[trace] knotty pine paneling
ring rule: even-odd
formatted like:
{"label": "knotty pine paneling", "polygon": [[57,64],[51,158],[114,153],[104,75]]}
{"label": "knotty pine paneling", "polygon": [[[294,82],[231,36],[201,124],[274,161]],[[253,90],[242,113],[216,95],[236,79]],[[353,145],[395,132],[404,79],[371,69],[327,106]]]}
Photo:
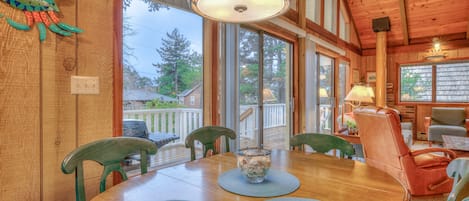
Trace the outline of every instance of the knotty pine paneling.
{"label": "knotty pine paneling", "polygon": [[[424,117],[431,115],[431,107],[435,106],[442,107],[448,107],[452,106],[457,107],[465,107],[468,112],[468,118],[469,116],[469,104],[433,104],[435,105],[427,104],[397,104],[398,92],[398,82],[399,64],[414,63],[421,63],[428,62],[425,58],[427,52],[405,52],[407,53],[387,54],[387,81],[392,87],[391,91],[388,89],[387,105],[399,109],[403,117],[403,121],[413,122],[414,139],[416,139],[416,132],[424,132]],[[360,73],[361,76],[368,72],[374,72],[376,64],[376,56],[362,56],[361,60]],[[446,50],[447,58],[448,60],[459,59],[465,59],[469,58],[469,48],[460,48],[462,49]]]}
{"label": "knotty pine paneling", "polygon": [[[75,183],[74,174],[66,175],[61,172],[61,165],[63,158],[77,146],[77,126],[76,95],[70,94],[70,79],[72,75],[76,75],[77,69],[76,63],[77,59],[77,53],[76,49],[77,41],[77,36],[65,37],[58,36],[49,32],[46,40],[42,43],[43,51],[41,64],[42,68],[42,112],[43,125],[42,128],[43,136],[42,140],[43,148],[42,152],[43,162],[42,171],[44,176],[42,181],[43,189],[42,196],[43,200],[75,200]],[[76,5],[74,0],[60,1],[59,4],[63,16],[62,21],[71,25],[76,25]]]}
{"label": "knotty pine paneling", "polygon": [[[84,29],[84,33],[68,37],[58,36],[47,29],[47,39],[39,43],[39,34],[35,25],[30,31],[20,31],[10,27],[4,18],[8,17],[18,22],[25,23],[24,13],[4,3],[0,3],[0,13],[4,15],[0,22],[0,153],[2,161],[0,165],[0,200],[5,201],[15,200],[36,201],[34,200],[61,201],[75,200],[74,174],[65,175],[61,172],[60,165],[65,155],[78,146],[100,138],[112,137],[113,105],[113,5],[119,1],[94,1],[62,0],[57,2],[61,12],[59,16],[61,21]],[[100,77],[100,95],[70,95],[70,79],[71,75],[96,76]],[[87,163],[85,171],[87,186],[87,196],[92,197],[99,192],[99,175],[102,170],[101,166]]]}
{"label": "knotty pine paneling", "polygon": [[40,139],[41,135],[40,128],[40,64],[40,46],[36,30],[25,32],[19,31],[9,26],[6,22],[5,17],[8,17],[16,21],[21,22],[25,21],[24,14],[19,10],[10,7],[8,4],[0,3],[0,13],[5,16],[0,21],[0,154],[2,162],[0,164],[0,200],[34,200],[40,197],[41,174],[40,173]]}
{"label": "knotty pine paneling", "polygon": [[[79,42],[77,52],[78,57],[77,70],[77,75],[92,76],[99,76],[99,95],[78,95],[77,106],[78,120],[77,124],[78,134],[78,144],[80,145],[106,137],[111,137],[113,133],[113,40],[113,29],[114,3],[119,3],[119,1],[93,1],[93,3],[85,1],[77,1],[77,5],[80,10],[87,11],[77,13],[78,25],[86,31],[82,34],[78,36]],[[85,163],[85,184],[87,188],[87,198],[91,198],[98,193],[99,180],[102,172],[102,167],[95,163]],[[112,180],[108,179],[108,185],[112,184]]]}

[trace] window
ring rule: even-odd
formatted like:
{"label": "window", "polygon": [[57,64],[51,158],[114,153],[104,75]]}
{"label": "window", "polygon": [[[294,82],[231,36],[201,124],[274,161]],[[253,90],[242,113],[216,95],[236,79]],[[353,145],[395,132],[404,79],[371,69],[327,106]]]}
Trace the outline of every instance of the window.
{"label": "window", "polygon": [[334,34],[336,34],[336,30],[337,16],[337,0],[326,0],[328,1],[324,1],[324,28]]}
{"label": "window", "polygon": [[289,149],[290,127],[290,102],[291,84],[290,86],[291,53],[292,45],[288,42],[270,35],[262,31],[258,31],[245,28],[240,28],[238,34],[239,34],[238,53],[239,64],[238,68],[239,78],[238,83],[239,105],[239,131],[239,148],[257,147],[261,144],[266,148],[271,149]]}
{"label": "window", "polygon": [[436,102],[469,102],[469,62],[464,63],[442,64],[436,65]]}
{"label": "window", "polygon": [[347,13],[346,13],[345,9],[340,9],[339,16],[339,37],[343,40],[349,42],[350,29],[350,25],[349,21],[347,17]]}
{"label": "window", "polygon": [[451,102],[455,103],[462,102],[469,102],[469,62],[463,62],[459,63],[443,63],[420,65],[404,65],[400,67],[400,102]]}
{"label": "window", "polygon": [[419,66],[400,67],[400,96],[402,102],[427,102],[432,101],[432,65],[423,65]]}
{"label": "window", "polygon": [[195,105],[195,96],[191,95],[193,96],[190,96],[190,105]]}
{"label": "window", "polygon": [[[160,4],[156,1],[138,0],[125,0],[123,8],[123,100],[124,106],[123,111],[123,118],[143,120],[150,134],[150,138],[154,139],[164,134],[174,134],[180,138],[170,142],[166,145],[158,147],[158,153],[150,158],[150,166],[155,167],[189,160],[189,150],[184,148],[185,137],[192,131],[202,126],[202,101],[197,93],[202,93],[203,47],[203,18],[189,11],[189,6],[183,8],[177,3],[168,1],[168,5]],[[134,169],[136,161],[132,161],[128,170]]]}
{"label": "window", "polygon": [[320,19],[321,13],[321,0],[309,0],[307,1],[306,2],[306,17],[317,24],[320,24],[321,18]]}

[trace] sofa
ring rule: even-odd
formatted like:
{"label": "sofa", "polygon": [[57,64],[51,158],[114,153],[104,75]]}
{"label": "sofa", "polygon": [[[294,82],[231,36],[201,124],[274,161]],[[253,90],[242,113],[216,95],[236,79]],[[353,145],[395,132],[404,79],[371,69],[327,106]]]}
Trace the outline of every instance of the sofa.
{"label": "sofa", "polygon": [[431,117],[425,117],[425,129],[428,134],[428,142],[431,147],[432,142],[443,142],[442,135],[449,135],[465,137],[467,136],[467,130],[469,127],[469,119],[466,119],[465,108],[440,107],[433,107]]}

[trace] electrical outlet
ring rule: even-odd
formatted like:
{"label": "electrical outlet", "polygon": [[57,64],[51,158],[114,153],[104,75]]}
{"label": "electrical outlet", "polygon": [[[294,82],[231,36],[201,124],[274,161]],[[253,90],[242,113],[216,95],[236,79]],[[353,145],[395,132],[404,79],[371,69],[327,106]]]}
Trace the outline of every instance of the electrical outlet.
{"label": "electrical outlet", "polygon": [[99,94],[99,77],[83,76],[71,76],[71,94]]}

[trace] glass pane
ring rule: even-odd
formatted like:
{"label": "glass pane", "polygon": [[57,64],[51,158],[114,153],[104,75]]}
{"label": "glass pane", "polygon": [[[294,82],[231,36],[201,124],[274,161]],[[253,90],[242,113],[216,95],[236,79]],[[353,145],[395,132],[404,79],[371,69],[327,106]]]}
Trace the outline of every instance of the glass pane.
{"label": "glass pane", "polygon": [[[341,115],[346,112],[342,110],[345,108],[344,101],[346,94],[346,90],[347,76],[346,71],[347,73],[347,68],[348,64],[346,63],[340,63],[339,66],[339,71],[338,76],[339,74],[338,83],[338,91],[336,91],[338,99],[338,115]],[[345,127],[342,125],[342,121],[336,123],[340,124],[339,125],[339,129]]]}
{"label": "glass pane", "polygon": [[401,65],[400,72],[400,100],[403,102],[428,102],[432,101],[432,65],[422,65],[420,66],[408,66],[402,67]]}
{"label": "glass pane", "polygon": [[453,63],[451,64],[441,64],[436,66],[436,102],[469,102],[469,63]]}
{"label": "glass pane", "polygon": [[239,32],[239,86],[240,121],[239,130],[240,148],[257,147],[258,143],[258,103],[259,93],[258,95],[259,87],[258,77],[259,65],[259,34],[256,32],[241,28]]}
{"label": "glass pane", "polygon": [[288,128],[289,111],[287,107],[289,99],[289,86],[288,77],[290,66],[290,44],[276,38],[266,35],[264,37],[264,57],[263,61],[264,65],[263,70],[263,86],[264,130],[264,147],[270,149],[289,149],[289,126]]}
{"label": "glass pane", "polygon": [[332,120],[334,115],[333,114],[332,106],[333,88],[333,77],[334,61],[333,59],[323,55],[319,55],[319,96],[320,102],[319,121],[320,119],[319,126],[319,133],[332,133],[333,129],[333,124]]}
{"label": "glass pane", "polygon": [[[170,135],[177,135],[178,139],[158,147],[157,155],[151,157],[150,163],[152,167],[178,162],[188,161],[190,156],[189,150],[184,147],[185,137],[193,130],[202,126],[202,51],[203,37],[202,18],[195,14],[149,1],[131,1],[131,4],[124,4],[123,39],[123,112],[124,123],[128,119],[136,119],[144,122],[150,134],[149,138],[155,141],[160,141]],[[129,169],[138,169],[138,161],[131,161]],[[132,135],[124,125],[124,135]]]}
{"label": "glass pane", "polygon": [[339,14],[339,36],[342,40],[347,41],[349,41],[349,23],[345,21],[344,14],[342,11]]}
{"label": "glass pane", "polygon": [[321,8],[321,0],[307,0],[306,3],[306,17],[317,24],[320,24]]}
{"label": "glass pane", "polygon": [[336,23],[337,19],[336,15],[337,11],[337,1],[335,0],[326,0],[328,1],[324,1],[324,13],[325,11],[324,18],[324,28],[334,34],[336,34]]}

